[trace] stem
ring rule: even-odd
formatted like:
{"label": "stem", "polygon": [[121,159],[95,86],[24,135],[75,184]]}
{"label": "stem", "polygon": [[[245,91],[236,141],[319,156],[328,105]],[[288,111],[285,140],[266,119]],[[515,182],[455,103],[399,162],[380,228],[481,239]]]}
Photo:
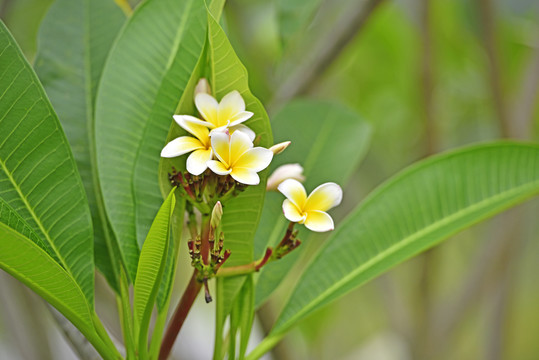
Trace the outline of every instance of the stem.
{"label": "stem", "polygon": [[120,270],[121,273],[120,278],[120,295],[117,299],[122,329],[124,340],[124,344],[126,349],[126,353],[127,359],[135,359],[135,348],[133,328],[133,323],[129,298],[129,292],[126,274],[122,267]]}
{"label": "stem", "polygon": [[489,64],[488,68],[489,72],[489,77],[494,105],[499,124],[500,132],[502,137],[507,138],[511,137],[511,127],[506,108],[505,99],[502,87],[502,78],[500,70],[500,65],[497,48],[497,39],[495,31],[495,10],[492,0],[479,0],[480,16],[485,48],[487,53]]}
{"label": "stem", "polygon": [[282,338],[285,334],[276,334],[265,338],[246,358],[246,360],[256,360],[263,356],[266,352],[270,351]]}
{"label": "stem", "polygon": [[[115,359],[122,359],[122,357],[118,351],[115,345],[112,341],[108,333],[97,315],[94,312],[93,317],[93,321],[94,327],[99,337],[107,349]],[[95,348],[100,352],[101,354],[100,349]]]}
{"label": "stem", "polygon": [[195,269],[188,285],[179,302],[177,307],[167,328],[162,342],[159,356],[159,360],[166,360],[170,353],[180,330],[196,298],[202,287],[202,283],[197,280],[198,271]]}
{"label": "stem", "polygon": [[209,241],[211,216],[205,214],[202,216],[201,239],[201,255],[203,263],[207,266],[209,265],[210,245]]}
{"label": "stem", "polygon": [[259,271],[265,264],[272,260],[272,256],[273,252],[272,248],[268,247],[266,250],[265,254],[261,259],[248,264],[243,265],[224,268],[219,269],[216,274],[217,277],[228,277],[242,275],[247,275],[247,274]]}
{"label": "stem", "polygon": [[295,223],[291,221],[289,224],[285,234],[282,239],[277,248],[279,248],[285,245],[285,244],[288,240],[292,234]]}

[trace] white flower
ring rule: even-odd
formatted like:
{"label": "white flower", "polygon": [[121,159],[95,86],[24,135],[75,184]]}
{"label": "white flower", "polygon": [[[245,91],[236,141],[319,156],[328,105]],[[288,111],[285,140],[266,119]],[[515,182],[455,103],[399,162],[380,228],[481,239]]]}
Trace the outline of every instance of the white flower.
{"label": "white flower", "polygon": [[285,164],[275,169],[268,179],[266,188],[268,191],[272,191],[277,190],[278,185],[287,179],[294,179],[302,182],[306,179],[303,175],[303,169],[301,165],[297,164]]}
{"label": "white flower", "polygon": [[208,128],[189,120],[192,116],[184,115],[174,115],[174,120],[183,128],[196,137],[186,136],[178,137],[167,144],[163,149],[161,153],[162,157],[168,158],[180,156],[187,153],[193,152],[187,159],[186,168],[188,172],[194,175],[201,175],[207,168],[207,163],[212,157],[211,141]]}
{"label": "white flower", "polygon": [[292,222],[297,222],[304,225],[312,231],[321,232],[329,231],[334,229],[333,219],[326,211],[340,204],[343,195],[341,187],[335,183],[326,183],[319,186],[311,192],[311,194],[307,197],[305,189],[299,181],[293,179],[289,179],[284,181],[278,186],[278,190],[286,196],[282,206],[285,217]]}
{"label": "white flower", "polygon": [[214,133],[211,137],[211,143],[214,153],[218,160],[211,160],[207,162],[208,167],[215,173],[219,175],[225,175],[230,174],[235,181],[249,185],[255,185],[259,184],[260,180],[257,173],[267,167],[270,163],[273,157],[273,153],[268,149],[260,147],[253,148],[253,142],[247,135],[239,131],[237,131],[230,135],[225,132],[220,132]]}
{"label": "white flower", "polygon": [[253,141],[256,135],[250,128],[242,124],[245,121],[252,117],[253,113],[245,110],[246,108],[244,100],[238,91],[234,90],[223,97],[220,103],[212,96],[204,92],[200,92],[195,95],[195,104],[204,121],[193,117],[191,120],[201,125],[206,126],[211,129],[211,132],[222,132],[228,130],[232,133],[239,130],[247,134]]}

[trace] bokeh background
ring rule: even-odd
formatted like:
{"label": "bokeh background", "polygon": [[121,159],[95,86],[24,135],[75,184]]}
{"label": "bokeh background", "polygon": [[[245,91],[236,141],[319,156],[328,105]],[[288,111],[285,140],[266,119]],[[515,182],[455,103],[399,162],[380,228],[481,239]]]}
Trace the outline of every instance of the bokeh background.
{"label": "bokeh background", "polygon": [[[337,101],[355,110],[375,129],[369,153],[345,191],[345,204],[335,212],[337,221],[378,184],[411,163],[429,155],[466,144],[498,138],[511,138],[529,141],[538,140],[539,42],[539,1],[530,0],[228,0],[222,22],[234,47],[249,71],[252,90],[267,107],[271,118],[289,100],[300,97]],[[539,244],[538,203],[537,199],[462,232],[430,251],[402,265],[308,317],[266,358],[284,359],[539,359]],[[75,357],[59,331],[43,301],[1,271],[0,276],[0,359],[70,359]],[[37,30],[52,0],[0,0],[0,15],[31,62],[35,58]],[[175,350],[180,359],[209,359],[211,354],[212,309],[197,303]],[[262,310],[256,324],[254,341],[269,329],[307,258],[320,244],[312,243],[295,269]],[[106,317],[105,323],[118,333],[113,297],[99,278],[98,311]],[[178,292],[186,281],[187,259],[180,265]]]}

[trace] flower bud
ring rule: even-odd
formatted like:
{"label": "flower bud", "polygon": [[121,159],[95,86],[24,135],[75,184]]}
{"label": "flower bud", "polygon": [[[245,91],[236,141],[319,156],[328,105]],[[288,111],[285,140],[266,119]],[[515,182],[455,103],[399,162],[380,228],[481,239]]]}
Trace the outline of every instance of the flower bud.
{"label": "flower bud", "polygon": [[219,226],[222,217],[223,211],[222,205],[220,201],[218,201],[215,205],[212,211],[211,220],[211,226],[214,230],[215,229]]}
{"label": "flower bud", "polygon": [[275,155],[277,155],[281,153],[290,145],[291,141],[286,141],[281,143],[273,145],[270,149],[273,153]]}
{"label": "flower bud", "polygon": [[211,95],[211,90],[210,86],[208,82],[205,78],[201,78],[197,84],[194,91],[195,96],[200,93],[205,93]]}
{"label": "flower bud", "polygon": [[268,179],[266,189],[269,191],[275,191],[280,183],[287,179],[294,179],[300,181],[300,182],[305,180],[305,178],[302,174],[303,170],[302,166],[298,164],[286,164],[279,167],[272,173]]}

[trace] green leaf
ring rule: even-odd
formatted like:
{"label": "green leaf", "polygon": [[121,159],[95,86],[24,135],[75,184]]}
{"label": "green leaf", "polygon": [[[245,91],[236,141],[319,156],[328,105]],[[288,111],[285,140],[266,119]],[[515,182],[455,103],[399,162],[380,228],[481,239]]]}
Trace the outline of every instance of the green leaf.
{"label": "green leaf", "polygon": [[[209,79],[213,94],[219,100],[228,93],[234,90],[239,91],[246,103],[246,109],[254,113],[253,117],[245,122],[259,137],[259,146],[268,147],[273,144],[271,129],[268,117],[262,104],[249,90],[247,71],[238,58],[224,32],[212,16],[208,12],[209,52],[210,75]],[[225,248],[231,249],[231,255],[224,266],[235,266],[249,263],[253,261],[253,246],[255,230],[258,224],[264,203],[265,187],[268,171],[259,172],[261,183],[256,186],[249,186],[245,192],[225,204],[222,220],[222,230],[225,235]],[[222,286],[221,298],[216,303],[223,308],[218,311],[217,322],[222,324],[231,310],[233,302],[244,283],[245,277],[218,279],[219,286]],[[218,325],[218,329],[222,327]]]}
{"label": "green leaf", "polygon": [[52,5],[42,22],[38,37],[38,48],[34,68],[46,92],[54,107],[71,146],[86,192],[92,216],[94,231],[94,250],[96,266],[102,272],[114,289],[118,289],[117,281],[119,274],[110,259],[118,260],[113,247],[115,239],[108,226],[100,191],[95,160],[94,121],[95,95],[106,57],[116,36],[125,20],[125,16],[118,6],[111,0],[57,0]]}
{"label": "green leaf", "polygon": [[134,286],[134,298],[133,305],[134,309],[136,334],[138,335],[139,353],[142,359],[146,357],[143,355],[147,353],[147,341],[150,321],[153,308],[160,285],[162,275],[165,268],[165,262],[169,246],[170,228],[170,222],[176,200],[174,194],[175,189],[173,189],[168,196],[159,210],[153,222],[147,237],[142,248],[139,261],[136,280]]}
{"label": "green leaf", "polygon": [[[26,285],[42,297],[57,309],[82,332],[87,339],[93,344],[104,358],[110,353],[103,344],[94,329],[92,318],[93,311],[81,289],[72,277],[53,259],[33,241],[24,236],[21,232],[32,233],[29,225],[24,222],[17,214],[12,212],[10,216],[12,219],[17,218],[18,224],[12,228],[0,222],[0,267]],[[8,213],[7,207],[2,207],[3,216]]]}
{"label": "green leaf", "polygon": [[94,289],[93,236],[89,209],[81,181],[67,141],[52,107],[32,69],[24,58],[20,50],[2,22],[0,26],[0,92],[1,96],[0,109],[0,173],[0,197],[24,219],[38,236],[45,242],[64,268],[75,280],[83,292],[89,304],[93,307]]}
{"label": "green leaf", "polygon": [[[296,100],[286,105],[272,120],[276,142],[291,140],[291,144],[287,150],[275,158],[272,169],[284,164],[298,163],[304,166],[305,185],[309,192],[320,184],[331,181],[338,183],[344,188],[352,173],[356,170],[367,151],[370,142],[371,128],[356,112],[339,104],[312,100]],[[261,221],[255,237],[255,254],[257,258],[262,256],[267,246],[275,246],[285,233],[288,222],[282,214],[283,195],[277,192],[267,192]],[[270,263],[262,268],[256,286],[256,307],[260,307],[283,280],[302,253],[305,246],[304,244],[278,261]],[[300,230],[299,237],[304,243],[310,241],[312,233],[302,225],[295,227]]]}
{"label": "green leaf", "polygon": [[335,232],[308,266],[265,343],[270,343],[280,336],[298,321],[322,306],[334,300],[407,259],[425,250],[461,230],[539,194],[539,145],[504,142],[473,146],[432,157],[411,166],[395,176],[372,192]]}
{"label": "green leaf", "polygon": [[206,30],[205,5],[202,0],[150,0],[139,5],[119,36],[106,63],[97,96],[96,109],[96,142],[99,176],[108,215],[131,279],[135,278],[139,249],[161,201],[157,180],[159,156],[178,101],[201,52]]}

